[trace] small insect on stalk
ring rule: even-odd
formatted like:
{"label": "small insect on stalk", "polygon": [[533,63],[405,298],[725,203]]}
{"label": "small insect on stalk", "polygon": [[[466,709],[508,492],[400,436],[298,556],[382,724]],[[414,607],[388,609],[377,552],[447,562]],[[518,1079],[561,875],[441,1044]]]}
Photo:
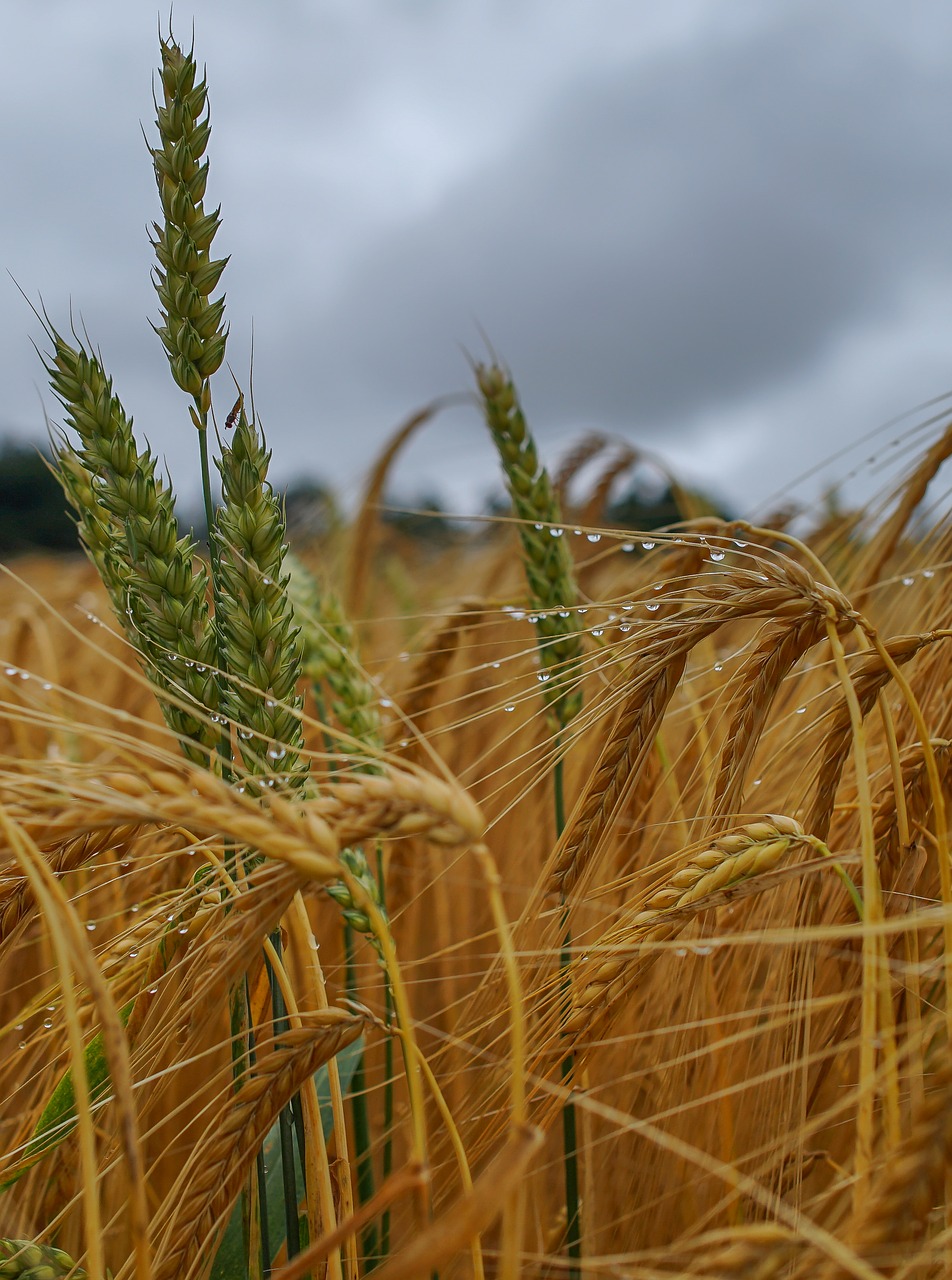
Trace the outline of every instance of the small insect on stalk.
{"label": "small insect on stalk", "polygon": [[239,392],[237,399],[234,405],[226,417],[224,425],[226,430],[232,429],[236,424],[243,408],[243,393]]}

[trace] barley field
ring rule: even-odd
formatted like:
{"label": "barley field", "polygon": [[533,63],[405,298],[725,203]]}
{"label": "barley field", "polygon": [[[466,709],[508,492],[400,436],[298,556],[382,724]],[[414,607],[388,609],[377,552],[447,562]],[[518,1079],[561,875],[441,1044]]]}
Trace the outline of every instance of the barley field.
{"label": "barley field", "polygon": [[195,428],[211,536],[205,548],[178,528],[173,495],[85,335],[63,334],[46,315],[45,369],[62,412],[55,467],[88,555],[11,560],[0,573],[0,1276],[137,1280],[449,1277],[937,1278],[952,1273],[952,891],[945,789],[952,769],[950,531],[932,483],[952,449],[952,427],[939,415],[906,426],[906,472],[877,503],[789,528],[784,517],[756,524],[701,515],[675,484],[684,519],[658,532],[613,529],[604,515],[619,456],[591,440],[545,470],[510,373],[495,358],[473,368],[473,401],[511,497],[511,512],[443,544],[412,543],[381,521],[380,500],[393,459],[436,410],[412,416],[382,452],[352,522],[292,551],[263,440],[245,398],[220,380],[227,338],[215,213],[205,212],[206,91],[193,54],[163,38],[153,159],[162,211],[154,229],[161,342]]}

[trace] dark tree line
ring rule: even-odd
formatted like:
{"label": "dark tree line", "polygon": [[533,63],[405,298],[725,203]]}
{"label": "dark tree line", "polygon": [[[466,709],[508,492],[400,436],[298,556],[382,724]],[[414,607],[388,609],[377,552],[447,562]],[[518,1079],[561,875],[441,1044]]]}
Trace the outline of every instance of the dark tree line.
{"label": "dark tree line", "polygon": [[[18,554],[33,550],[78,551],[79,539],[60,485],[49,469],[45,451],[32,445],[8,441],[0,443],[0,555]],[[289,488],[286,496],[289,531],[302,538],[325,535],[342,518],[330,489],[318,482],[298,481]],[[634,486],[605,512],[606,524],[650,530],[677,521],[682,517],[669,486],[648,495]],[[446,519],[438,498],[429,497],[412,504],[419,511],[388,510],[383,517],[386,524],[417,541],[441,542],[454,535],[455,525]],[[502,494],[488,500],[487,511],[508,512],[508,501]],[[204,537],[203,528],[196,527],[196,535]]]}
{"label": "dark tree line", "polygon": [[73,520],[67,512],[67,505],[62,489],[48,466],[48,455],[36,446],[7,441],[0,444],[0,554],[22,553],[33,550],[79,551],[79,540]]}

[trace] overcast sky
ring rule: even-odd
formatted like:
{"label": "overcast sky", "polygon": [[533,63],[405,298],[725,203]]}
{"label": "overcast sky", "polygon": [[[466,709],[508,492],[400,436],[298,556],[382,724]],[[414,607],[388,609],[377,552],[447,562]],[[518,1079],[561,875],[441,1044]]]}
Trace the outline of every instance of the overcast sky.
{"label": "overcast sky", "polygon": [[[952,9],[936,0],[902,6],[887,0],[427,0],[179,0],[174,29],[207,65],[212,124],[210,201],[223,207],[217,248],[233,257],[225,274],[232,367],[245,378],[254,322],[256,405],[274,451],[274,479],[321,475],[352,496],[367,465],[400,419],[435,396],[471,387],[465,352],[484,354],[483,330],[511,369],[546,458],[553,463],[587,429],[612,433],[661,453],[679,473],[745,508],[889,418],[952,387]],[[148,320],[158,318],[146,226],[159,207],[140,125],[154,136],[151,78],[157,59],[157,9],[141,0],[2,0],[5,60],[0,92],[4,193],[0,208],[0,264],[65,327],[71,304],[100,348],[124,404],[189,499],[198,492],[195,445],[183,395],[175,390]],[[475,408],[440,415],[409,450],[394,479],[404,497],[437,488],[457,510],[474,509],[496,478],[495,458]],[[42,438],[41,400],[56,415],[31,343],[43,334],[7,275],[0,279],[0,432]],[[225,374],[215,399],[222,418],[235,398]]]}

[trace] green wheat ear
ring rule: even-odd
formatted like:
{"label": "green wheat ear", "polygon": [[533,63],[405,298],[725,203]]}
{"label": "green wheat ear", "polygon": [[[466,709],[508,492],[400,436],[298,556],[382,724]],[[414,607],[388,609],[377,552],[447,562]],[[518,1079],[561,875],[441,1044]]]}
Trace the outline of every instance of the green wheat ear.
{"label": "green wheat ear", "polygon": [[520,522],[520,534],[532,608],[537,615],[535,625],[544,677],[544,696],[559,727],[565,727],[581,709],[582,694],[578,684],[581,667],[581,621],[577,611],[578,595],[572,558],[562,532],[560,508],[547,472],[541,465],[510,375],[495,365],[477,365],[475,370],[486,421],[500,457],[514,511]]}
{"label": "green wheat ear", "polygon": [[74,1280],[86,1280],[87,1272],[77,1267],[69,1254],[62,1250],[51,1246],[37,1244],[28,1240],[7,1238],[0,1238],[0,1277],[21,1280],[57,1280],[68,1275]]}
{"label": "green wheat ear", "polygon": [[[347,736],[334,745],[340,752],[357,756],[367,747],[371,755],[382,753],[384,744],[377,693],[360,665],[356,635],[339,598],[331,589],[319,582],[293,553],[289,553],[285,561],[290,574],[288,590],[301,631],[304,674],[311,682],[320,706],[324,704],[319,690],[323,684],[329,692],[329,709],[335,721]],[[372,759],[354,765],[359,772],[380,772]]]}
{"label": "green wheat ear", "polygon": [[54,349],[46,365],[52,389],[66,411],[66,424],[76,431],[82,446],[78,451],[64,441],[56,457],[58,477],[76,516],[81,538],[101,575],[126,636],[142,657],[146,674],[157,690],[165,721],[178,736],[186,754],[197,763],[207,764],[217,745],[218,731],[208,715],[217,704],[214,637],[208,615],[206,571],[195,557],[196,545],[189,537],[179,537],[172,491],[156,473],[157,460],[148,448],[139,451],[131,423],[97,357],[69,344],[49,324],[46,328]]}
{"label": "green wheat ear", "polygon": [[[383,736],[376,692],[360,666],[355,632],[334,592],[321,584],[292,552],[285,558],[290,574],[288,591],[301,632],[304,673],[311,682],[315,698],[323,713],[325,702],[321,686],[328,688],[331,714],[346,736],[334,744],[336,749],[353,758],[355,772],[379,773],[381,767],[362,753],[372,756],[383,752]],[[387,920],[383,890],[360,847],[342,849],[340,858]],[[340,907],[344,921],[377,945],[367,913],[356,905],[347,884],[339,882],[324,889]]]}
{"label": "green wheat ear", "polygon": [[287,591],[287,575],[284,568],[286,526],[282,505],[267,480],[270,457],[254,425],[241,408],[230,444],[225,445],[217,464],[222,480],[222,503],[215,515],[216,583],[217,587],[215,621],[222,666],[230,677],[222,681],[221,709],[236,724],[239,749],[248,774],[267,774],[286,789],[301,790],[309,773],[301,721],[303,702],[296,689],[302,673],[302,644]]}
{"label": "green wheat ear", "polygon": [[206,80],[198,78],[192,50],[186,53],[170,37],[161,44],[162,67],[161,72],[162,104],[156,103],[160,147],[150,148],[165,224],[153,223],[155,236],[152,242],[159,265],[154,269],[155,283],[161,306],[162,324],[156,328],[165,348],[175,382],[194,399],[198,413],[192,412],[195,425],[204,430],[211,405],[209,379],[222,364],[228,334],[223,322],[225,299],[210,300],[229,259],[212,259],[211,246],[220,224],[220,208],[206,215],[203,204],[209,168],[207,159],[201,163],[211,132],[207,106]]}

